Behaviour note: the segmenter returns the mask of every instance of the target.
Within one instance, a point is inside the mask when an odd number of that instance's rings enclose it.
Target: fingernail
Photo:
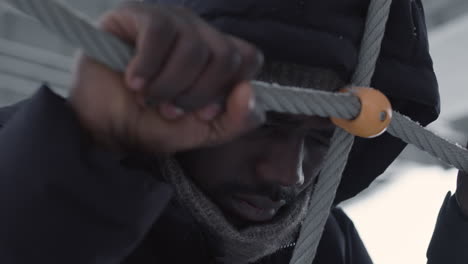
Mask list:
[[[162,103],[159,107],[160,114],[166,119],[171,120],[177,119],[184,115],[185,113],[185,111],[184,110],[169,103]]]
[[[258,68],[261,69],[263,66],[265,60],[264,55],[263,53],[259,51],[257,54],[257,56],[256,56]]]
[[[254,111],[256,107],[256,101],[255,96],[252,96],[249,100],[248,107],[250,111]]]
[[[256,58],[256,62],[254,66],[255,67],[254,69],[252,78],[253,78],[260,73],[261,69],[263,68],[264,62],[264,57],[263,53],[259,51],[257,54]]]
[[[131,88],[136,91],[139,91],[143,89],[145,85],[145,80],[143,78],[139,77],[135,77],[131,82]]]
[[[218,104],[212,104],[203,109],[199,112],[199,116],[202,120],[206,121],[210,121],[220,114],[221,110],[221,106]]]
[[[250,124],[254,127],[262,125],[266,120],[265,112],[253,103],[252,106],[252,108],[250,108],[249,119]],[[249,103],[249,108],[251,105],[249,101]]]

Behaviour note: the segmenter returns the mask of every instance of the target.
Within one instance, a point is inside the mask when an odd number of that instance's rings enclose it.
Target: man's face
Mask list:
[[[321,168],[325,155],[329,148],[331,138],[335,127],[329,119],[317,117],[295,116],[285,114],[269,113],[265,125],[227,144],[183,153],[178,157],[187,175],[191,177],[207,196],[219,206],[229,221],[238,226],[242,226],[269,221],[273,218],[282,207],[295,202],[299,194],[311,184],[313,184]]]

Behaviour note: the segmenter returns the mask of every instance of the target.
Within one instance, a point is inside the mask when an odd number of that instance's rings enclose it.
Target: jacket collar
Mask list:
[[[0,108],[0,128],[4,126],[12,117],[15,113],[19,110],[27,103],[28,99],[24,100],[9,106],[3,107]]]

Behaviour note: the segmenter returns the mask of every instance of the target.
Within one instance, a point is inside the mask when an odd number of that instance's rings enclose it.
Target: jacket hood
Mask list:
[[[336,0],[318,1],[292,0],[288,1],[280,0],[153,0],[149,2],[184,6],[193,10],[208,22],[220,30],[244,39],[254,44],[263,51],[267,59],[272,60],[334,70],[344,81],[349,82],[357,63],[360,44],[364,29],[369,4],[369,0]],[[393,0],[381,52],[371,86],[380,90],[389,97],[395,110],[425,125],[437,119],[440,109],[438,86],[429,49],[423,6],[420,0]],[[402,141],[387,134],[374,139],[357,139],[354,146],[337,195],[336,202],[352,197],[365,188],[392,163],[406,145]]]

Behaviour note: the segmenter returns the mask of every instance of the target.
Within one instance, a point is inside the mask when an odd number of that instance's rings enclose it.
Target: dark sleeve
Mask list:
[[[337,263],[348,264],[371,264],[373,263],[352,221],[341,208],[334,208],[331,213],[328,219],[318,247],[316,257],[313,264]]]
[[[31,263],[66,264],[116,264],[121,262],[139,243],[166,206],[172,194],[172,190],[168,185],[158,182],[146,172],[132,169],[121,166],[118,159],[89,145],[72,111],[66,103],[64,99],[54,94],[48,88],[44,87],[5,124],[0,133],[0,263],[31,264]]]
[[[434,233],[427,252],[428,264],[444,264],[448,263],[453,264],[464,264],[468,263],[468,218],[461,211],[456,200],[455,196],[451,196],[450,191],[446,197],[439,213]]]

